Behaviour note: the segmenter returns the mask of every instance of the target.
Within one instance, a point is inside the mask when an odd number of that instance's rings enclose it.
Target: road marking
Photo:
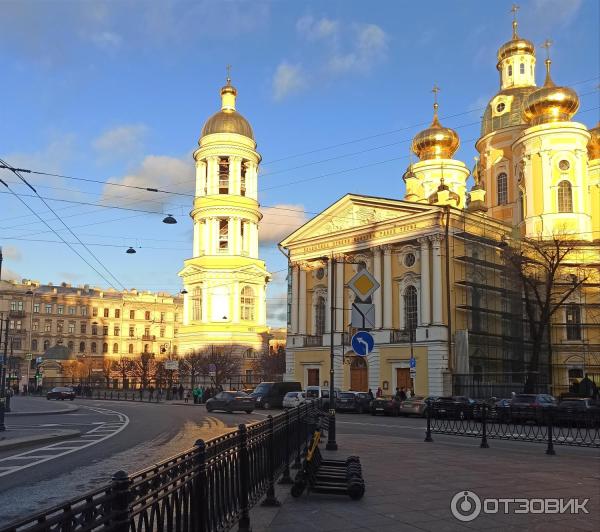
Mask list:
[[[0,459],[0,477],[8,475],[72,453],[99,443],[118,434],[127,427],[130,421],[127,415],[113,410],[102,408],[93,408],[86,406],[82,407],[104,415],[117,416],[119,420],[118,422],[110,421],[105,422],[84,434],[82,438],[87,436],[89,439],[73,441],[66,440],[4,458]],[[11,460],[17,461],[27,459],[32,460],[30,463],[18,465],[10,465]],[[52,453],[57,450],[58,454],[39,454],[48,452]]]

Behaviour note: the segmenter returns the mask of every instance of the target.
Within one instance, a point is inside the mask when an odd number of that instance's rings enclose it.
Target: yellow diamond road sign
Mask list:
[[[365,269],[363,269],[355,274],[348,283],[348,286],[360,300],[364,301],[374,293],[380,286],[379,282],[375,279],[373,275]]]

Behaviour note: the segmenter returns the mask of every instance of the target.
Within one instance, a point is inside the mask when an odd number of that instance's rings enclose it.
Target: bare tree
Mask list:
[[[139,378],[141,383],[142,389],[147,389],[151,381],[156,378],[158,364],[154,357],[154,353],[142,353],[136,358],[131,360],[131,367],[130,374],[134,377]]]
[[[129,358],[123,357],[118,360],[112,361],[111,366],[111,371],[118,374],[122,380],[122,384],[123,388],[126,388],[126,383],[128,382],[128,378],[133,376],[133,361]]]
[[[203,355],[201,351],[194,351],[194,352],[187,354],[181,362],[180,365],[180,373],[185,377],[189,377],[191,386],[193,388],[196,382],[197,377],[202,374],[203,362]]]
[[[263,352],[253,363],[253,369],[266,380],[274,380],[281,377],[285,372],[285,348],[280,345],[276,351]]]
[[[214,382],[216,386],[221,384],[240,372],[241,368],[241,360],[239,356],[235,354],[232,346],[216,346],[212,345],[197,353],[200,355],[198,363],[199,370],[199,374],[209,377],[211,368],[214,367],[215,371]]]
[[[583,265],[577,262],[578,242],[554,236],[550,239],[540,239],[525,238],[507,245],[502,249],[506,265],[522,292],[524,309],[532,347],[525,386],[525,393],[534,393],[544,344],[551,346],[549,335],[553,316],[569,298],[576,291],[587,281],[589,274]],[[552,362],[549,356],[548,363]]]

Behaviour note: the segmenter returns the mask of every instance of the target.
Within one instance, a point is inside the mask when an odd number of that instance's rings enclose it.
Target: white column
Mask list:
[[[235,254],[235,239],[236,241],[235,233],[235,229],[236,225],[233,217],[229,217],[227,220],[228,224],[228,254]]]
[[[307,303],[306,280],[306,270],[300,264],[299,269],[299,313],[298,334],[306,334],[307,329],[306,325],[307,319]]]
[[[327,285],[326,308],[325,310],[326,314],[325,333],[331,333],[331,313],[330,311],[331,307],[332,285],[332,265],[330,260],[326,263],[327,275]]]
[[[211,254],[216,255],[219,251],[218,252],[219,244],[219,218],[211,218],[210,221],[211,245]]]
[[[242,227],[241,248],[242,254],[247,254],[249,253],[248,244],[249,224],[246,220],[242,220]]]
[[[208,303],[209,291],[204,284],[200,286],[201,290],[202,299],[201,308],[201,320],[204,324],[209,321],[208,307]]]
[[[393,314],[392,303],[393,299],[392,284],[392,250],[390,246],[384,246],[383,251],[384,254],[383,265],[384,274],[383,272],[383,327],[386,329],[392,329],[393,323]]]
[[[242,223],[241,218],[236,217],[233,219],[234,223],[234,232],[232,236],[234,245],[233,252],[236,255],[241,255],[242,247],[242,235],[241,231]]]
[[[212,156],[207,158],[208,165],[207,170],[207,195],[212,195],[218,193],[218,156]]]
[[[443,235],[433,235],[430,237],[432,244],[432,282],[433,288],[432,292],[433,310],[432,323],[438,325],[442,324],[442,305],[443,301],[442,286],[442,262],[440,245],[443,239]]]
[[[195,196],[200,197],[205,195],[206,179],[207,166],[205,161],[197,161],[196,166],[196,187]]]
[[[291,321],[291,332],[295,335],[298,331],[298,286],[299,282],[298,269],[298,265],[292,265],[291,269],[292,281]]]
[[[210,218],[203,219],[203,238],[202,247],[205,255],[211,255],[211,250],[210,246],[211,242],[210,233]]]
[[[184,293],[183,306],[183,323],[184,325],[188,325],[190,320],[188,315],[189,311],[189,295],[187,292],[185,295]]]
[[[420,304],[421,310],[421,325],[427,325],[431,322],[430,313],[430,267],[429,244],[429,240],[426,236],[418,239],[421,246],[420,254],[421,272],[420,294],[421,298]]]
[[[382,304],[382,286],[373,294],[373,302],[375,306],[375,328],[380,329],[382,326],[382,317],[383,313]],[[378,246],[373,249],[373,267],[374,271],[373,274],[376,280],[382,285],[381,270],[381,247]]]
[[[246,176],[247,186],[247,193],[246,195],[254,199],[257,199],[257,181],[258,167],[255,163],[251,163],[248,168]]]
[[[343,310],[344,304],[344,269],[345,265],[343,256],[340,256],[337,263],[336,261],[335,284],[335,331],[339,332],[343,331],[345,327]]]
[[[229,169],[229,194],[239,195],[240,191],[240,170],[241,158],[237,156],[231,156],[229,159],[230,164]]]
[[[240,323],[240,284],[238,280],[233,283],[233,296],[234,300],[233,309],[233,323]]]

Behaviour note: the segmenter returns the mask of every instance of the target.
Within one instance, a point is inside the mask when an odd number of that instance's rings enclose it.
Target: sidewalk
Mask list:
[[[66,401],[49,401],[44,397],[25,396],[19,395],[11,397],[11,412],[7,412],[5,416],[19,416],[42,415],[61,414],[78,411],[79,406]]]
[[[339,459],[355,454],[360,456],[367,491],[361,501],[353,501],[348,497],[313,493],[296,498],[290,497],[290,486],[277,486],[277,496],[283,505],[278,508],[255,507],[250,514],[253,529],[274,532],[345,531],[397,532],[410,531],[537,530],[543,531],[586,530],[600,530],[600,479],[599,454],[597,449],[579,449],[557,446],[555,456],[545,455],[543,445],[491,440],[489,449],[479,449],[479,442],[469,438],[434,436],[434,443],[399,437],[340,434],[338,438],[339,451],[330,453],[321,448],[325,455]],[[461,522],[452,515],[450,505],[452,498],[463,489],[473,492],[481,498],[589,498],[588,515],[548,514],[482,513],[471,522]]]

